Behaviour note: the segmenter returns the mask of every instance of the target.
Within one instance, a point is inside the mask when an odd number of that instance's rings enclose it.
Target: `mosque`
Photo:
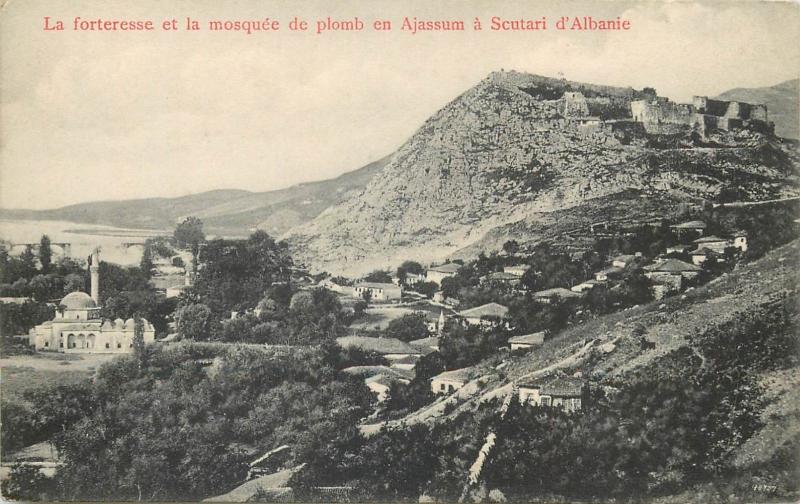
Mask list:
[[[134,328],[135,324],[132,318],[125,321],[121,319],[103,321],[100,316],[99,295],[99,255],[96,250],[90,258],[91,288],[91,296],[83,292],[72,292],[63,298],[53,320],[38,325],[29,331],[29,341],[37,350],[70,353],[129,353],[133,351]],[[155,339],[155,330],[148,320],[142,319],[144,332],[144,343],[152,343]]]

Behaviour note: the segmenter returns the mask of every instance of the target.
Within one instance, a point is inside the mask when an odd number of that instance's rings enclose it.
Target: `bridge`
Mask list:
[[[11,243],[10,245],[9,252],[14,249],[20,247],[30,248],[35,251],[38,251],[40,247],[40,242],[32,242],[30,243]],[[49,245],[61,248],[64,255],[70,255],[71,249],[71,242],[51,242]]]
[[[131,247],[139,246],[141,247],[145,247],[145,242],[122,242],[121,245],[126,250]]]

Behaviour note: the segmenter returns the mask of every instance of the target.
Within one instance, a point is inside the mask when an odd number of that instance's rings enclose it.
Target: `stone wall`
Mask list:
[[[694,111],[692,105],[682,104],[677,104],[664,99],[657,99],[655,100],[636,100],[631,102],[631,111],[634,121],[642,123],[648,133],[659,133],[664,134],[675,133],[693,124],[692,115]]]

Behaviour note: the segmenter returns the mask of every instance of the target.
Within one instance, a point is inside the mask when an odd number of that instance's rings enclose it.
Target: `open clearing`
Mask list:
[[[118,356],[113,354],[78,354],[38,353],[40,354],[11,356],[0,358],[0,396],[5,400],[20,399],[24,392],[45,385],[76,383],[89,378],[99,366]]]

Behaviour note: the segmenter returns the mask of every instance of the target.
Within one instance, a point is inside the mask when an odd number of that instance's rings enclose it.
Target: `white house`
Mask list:
[[[580,283],[570,288],[571,291],[577,293],[582,293],[590,290],[601,283],[595,279],[591,279]]]
[[[368,352],[374,352],[383,356],[390,361],[402,359],[411,355],[421,356],[423,352],[417,348],[395,338],[381,338],[358,336],[346,336],[335,339],[337,343],[341,348],[356,347]]]
[[[519,401],[524,404],[532,404],[538,406],[561,408],[568,412],[580,411],[583,405],[585,389],[581,379],[572,377],[549,377],[531,382],[519,384]]]
[[[525,335],[517,336],[510,338],[509,342],[511,350],[526,349],[540,345],[545,341],[546,333],[544,330],[539,332]]]
[[[353,297],[359,298],[363,298],[365,293],[369,292],[371,301],[389,301],[402,299],[402,288],[399,286],[391,283],[359,282],[353,288]]]
[[[599,282],[605,282],[610,278],[614,278],[619,276],[624,272],[623,268],[615,266],[611,266],[595,273],[595,279]]]
[[[542,303],[549,304],[552,298],[555,297],[563,301],[577,298],[581,295],[566,288],[557,287],[557,288],[546,289],[541,291],[534,292],[533,296],[535,300]]]
[[[436,283],[440,286],[443,279],[454,276],[461,267],[461,265],[454,263],[447,263],[440,265],[431,267],[427,270],[426,275],[427,281]]]
[[[621,255],[616,257],[612,259],[612,263],[611,263],[613,267],[621,268],[625,268],[629,265],[633,263],[637,258],[637,256],[631,254],[629,255]]]
[[[431,389],[434,394],[444,394],[451,393],[459,389],[472,379],[473,373],[471,369],[467,368],[445,372],[431,378]]]
[[[670,226],[670,228],[674,230],[679,234],[682,232],[689,231],[697,232],[701,235],[703,234],[707,226],[703,221],[695,220]]]
[[[503,268],[503,272],[509,274],[515,275],[521,278],[532,266],[525,264],[520,265],[508,266]]]
[[[728,239],[715,236],[710,236],[702,237],[693,241],[696,245],[698,249],[707,248],[712,250],[718,253],[724,253],[725,249],[726,248],[732,245]]]
[[[484,326],[492,324],[488,320],[488,318],[496,318],[501,319],[505,318],[508,313],[508,307],[493,302],[459,312],[459,316],[463,318],[469,325],[480,325]]]

